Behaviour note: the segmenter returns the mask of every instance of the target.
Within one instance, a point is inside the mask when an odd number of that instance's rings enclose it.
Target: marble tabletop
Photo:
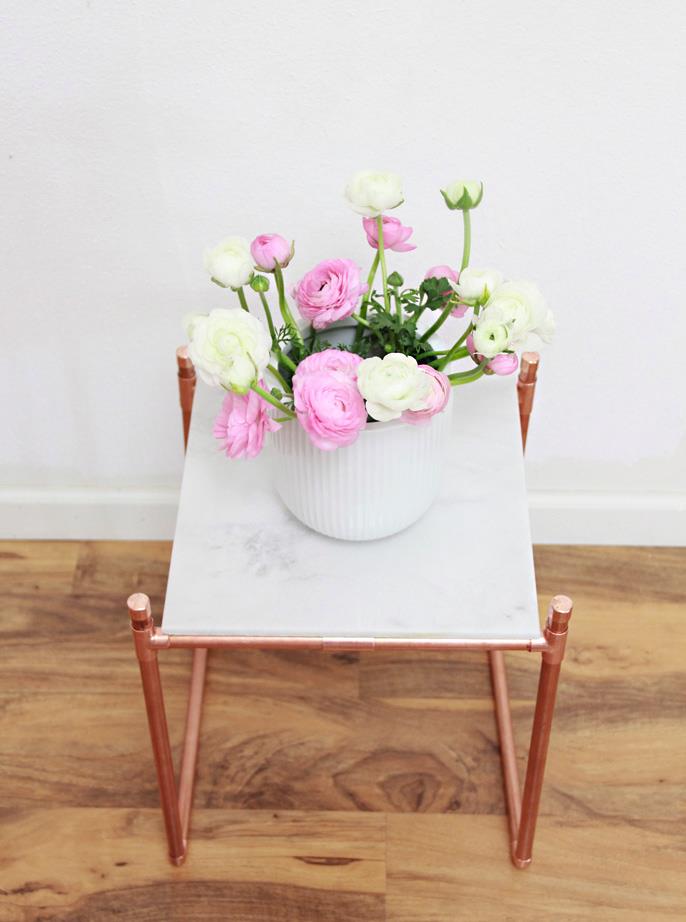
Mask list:
[[[323,537],[304,526],[287,511],[273,490],[270,469],[274,460],[267,450],[256,460],[232,461],[224,457],[211,433],[213,420],[222,400],[222,392],[198,382],[182,486],[162,628],[168,634],[335,637],[339,638],[536,639],[540,632],[516,398],[516,376],[504,378],[491,377],[454,389],[453,444],[439,498],[422,519],[398,535],[370,542],[349,542]]]

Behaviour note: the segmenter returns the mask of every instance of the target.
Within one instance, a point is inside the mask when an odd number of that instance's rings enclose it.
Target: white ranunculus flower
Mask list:
[[[363,360],[358,366],[357,373],[358,389],[366,401],[367,412],[374,420],[387,421],[398,418],[406,410],[420,410],[425,408],[432,392],[432,380],[430,376],[421,371],[415,359],[400,353],[389,353],[382,358],[374,357]]]
[[[460,302],[474,304],[488,300],[496,288],[502,284],[502,274],[495,269],[479,269],[467,267],[460,272],[458,283],[450,283],[458,295]]]
[[[456,180],[440,190],[448,207],[452,210],[458,209],[463,210],[468,210],[477,207],[483,196],[483,183],[479,181],[470,181]]]
[[[493,320],[497,317],[509,327],[512,346],[516,348],[524,346],[530,333],[549,336],[554,328],[551,312],[547,308],[542,294],[535,284],[527,281],[508,281],[497,287],[486,304],[486,309]]]
[[[364,170],[356,172],[345,188],[345,198],[356,213],[370,217],[376,217],[384,212],[400,205],[404,200],[401,178],[396,173]]]
[[[213,248],[206,251],[204,258],[204,265],[210,276],[224,287],[236,289],[248,284],[252,279],[254,272],[254,263],[247,240],[240,237],[229,237]]]
[[[269,362],[271,340],[265,325],[255,317],[241,309],[225,309],[219,308],[207,314],[191,314],[184,318],[184,323],[189,340],[189,355],[202,379],[212,386],[220,385],[237,393],[247,393],[253,384],[261,378]]]
[[[473,335],[474,348],[478,354],[490,359],[510,348],[510,329],[498,313],[492,313],[488,307],[482,311],[477,320]]]

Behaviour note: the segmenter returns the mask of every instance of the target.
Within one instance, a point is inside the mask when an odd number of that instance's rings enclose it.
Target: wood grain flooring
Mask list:
[[[210,659],[189,859],[179,870],[167,864],[140,684],[123,603],[136,588],[148,593],[160,618],[170,549],[167,543],[0,542],[0,580],[3,601],[0,634],[0,922],[133,920],[137,922],[216,920],[243,922],[447,922],[454,920],[686,919],[686,671],[686,549],[543,547],[535,549],[541,606],[556,592],[568,592],[576,603],[560,690],[534,863],[526,873],[509,864],[499,759],[486,658],[480,654],[335,654],[214,651]],[[539,657],[516,652],[507,656],[520,770],[524,769]],[[165,651],[160,658],[175,754],[179,754],[190,662],[188,651]]]

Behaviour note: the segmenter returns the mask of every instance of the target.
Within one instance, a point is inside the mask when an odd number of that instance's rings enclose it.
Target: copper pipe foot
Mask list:
[[[519,858],[513,853],[511,857],[513,865],[518,869],[523,870],[529,867],[532,862],[532,858],[524,859]]]

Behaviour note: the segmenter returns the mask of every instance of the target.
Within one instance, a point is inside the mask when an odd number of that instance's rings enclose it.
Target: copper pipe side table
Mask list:
[[[136,593],[127,600],[139,665],[171,862],[179,866],[186,857],[208,652],[212,648],[311,649],[325,651],[376,650],[488,650],[509,824],[511,859],[518,869],[530,864],[556,696],[573,603],[563,595],[553,597],[542,632],[539,625],[522,456],[528,430],[539,361],[537,353],[524,353],[518,380],[496,377],[458,390],[454,419],[454,450],[450,454],[443,492],[422,520],[396,536],[373,542],[341,542],[316,534],[292,518],[272,491],[267,452],[252,462],[230,463],[222,456],[210,431],[222,395],[204,386],[195,397],[195,373],[184,347],[177,351],[178,375],[187,453],[163,621],[155,628],[147,595]],[[520,790],[504,659],[505,649],[540,653],[541,666],[525,782]],[[179,781],[175,776],[158,665],[158,651],[180,646],[194,651]],[[422,601],[431,598],[430,611]]]

